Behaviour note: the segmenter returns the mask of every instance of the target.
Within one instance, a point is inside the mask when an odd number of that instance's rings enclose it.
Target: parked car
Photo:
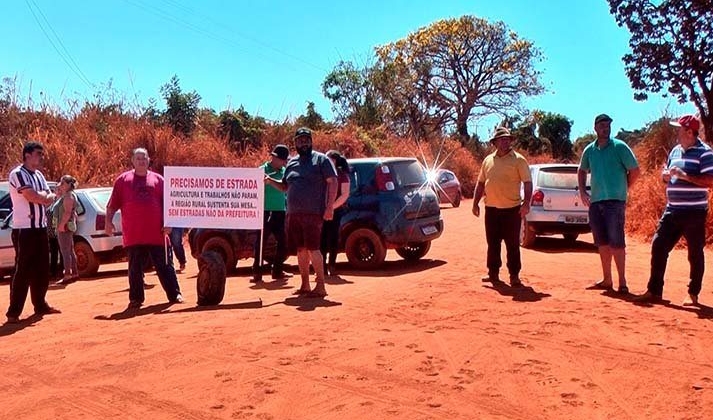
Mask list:
[[[119,231],[110,236],[105,234],[106,216],[106,204],[111,194],[112,188],[91,188],[77,189],[78,207],[77,229],[74,236],[74,243],[80,277],[86,277],[96,274],[100,265],[125,260],[125,255],[122,244],[121,223],[121,216],[119,211],[114,217],[114,224]],[[14,271],[15,252],[11,240],[11,230],[12,212],[0,224],[0,272],[6,273]]]
[[[429,172],[429,181],[434,189],[438,193],[439,202],[443,204],[452,204],[453,207],[459,207],[462,198],[461,185],[456,175],[452,171],[445,169],[438,169],[433,171]]]
[[[428,184],[425,168],[414,158],[389,157],[350,159],[350,196],[346,203],[347,211],[341,219],[340,232],[340,250],[346,253],[348,260],[353,267],[360,269],[375,269],[384,262],[388,249],[395,249],[398,255],[407,260],[417,260],[425,256],[430,249],[431,241],[442,235],[443,227],[437,195]],[[233,269],[238,259],[252,257],[255,231],[208,229],[192,229],[189,233],[189,244],[194,257],[207,250],[213,250],[222,255],[228,268]],[[266,249],[263,253],[269,257],[270,252]]]
[[[565,240],[573,242],[577,239],[578,235],[590,232],[588,213],[588,208],[581,202],[577,176],[578,164],[535,164],[530,166],[533,185],[533,191],[529,213],[523,220],[520,238],[520,242],[523,247],[532,247],[537,236],[562,234]],[[590,179],[588,175],[586,186],[590,190]]]

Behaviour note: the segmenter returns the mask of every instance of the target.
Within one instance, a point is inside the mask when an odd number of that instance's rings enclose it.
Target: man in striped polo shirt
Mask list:
[[[690,280],[688,286],[688,296],[683,303],[686,307],[697,305],[704,272],[704,250],[706,231],[706,222],[708,206],[708,189],[713,187],[713,149],[698,138],[699,122],[695,116],[687,115],[670,124],[677,127],[677,136],[678,144],[670,151],[666,166],[662,172],[662,180],[667,183],[667,205],[661,217],[652,243],[651,260],[651,273],[646,292],[634,299],[640,302],[661,302],[667,261],[670,252],[682,236],[686,239],[690,266]]]
[[[6,314],[8,323],[18,323],[29,289],[36,316],[60,312],[48,305],[45,299],[49,284],[49,250],[45,207],[53,203],[56,195],[51,192],[43,175],[39,170],[44,161],[44,149],[41,143],[30,141],[23,146],[23,163],[12,170],[9,175],[10,191],[13,208],[12,233],[16,249],[16,268],[10,288],[10,304]]]

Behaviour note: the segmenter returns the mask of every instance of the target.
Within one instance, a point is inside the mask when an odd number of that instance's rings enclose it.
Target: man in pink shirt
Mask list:
[[[166,257],[166,242],[170,229],[163,226],[163,192],[164,180],[162,176],[148,169],[150,160],[147,150],[143,148],[138,148],[133,151],[132,162],[134,169],[123,173],[116,179],[110,199],[107,205],[106,235],[112,235],[114,230],[112,220],[116,212],[120,210],[122,215],[122,224],[123,244],[128,256],[129,298],[129,308],[140,308],[144,301],[144,278],[143,269],[147,258],[151,258],[162,286],[170,303],[182,303],[183,301],[172,259]]]

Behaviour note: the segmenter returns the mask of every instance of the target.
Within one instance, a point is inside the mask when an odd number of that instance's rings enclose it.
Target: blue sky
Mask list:
[[[279,121],[302,114],[308,101],[315,102],[317,111],[331,119],[331,104],[322,95],[321,82],[341,59],[367,63],[375,46],[395,41],[437,20],[470,14],[493,21],[502,20],[521,37],[530,40],[543,51],[544,61],[539,64],[547,94],[525,100],[528,108],[560,113],[573,120],[572,139],[592,131],[594,116],[605,111],[614,119],[613,130],[638,128],[662,116],[696,112],[691,104],[680,105],[673,99],[651,94],[647,102],[635,102],[621,59],[628,49],[629,32],[617,26],[605,0],[555,0],[536,2],[524,0],[356,1],[260,1],[116,0],[88,1],[12,0],[3,2],[0,25],[0,77],[12,77],[24,103],[30,97],[35,104],[45,102],[67,109],[74,99],[90,98],[111,80],[114,91],[129,105],[146,105],[151,97],[161,102],[159,88],[175,74],[179,77],[183,91],[197,91],[202,97],[200,105],[218,111],[243,105],[248,112]],[[482,119],[471,124],[480,136],[487,138],[495,122]]]

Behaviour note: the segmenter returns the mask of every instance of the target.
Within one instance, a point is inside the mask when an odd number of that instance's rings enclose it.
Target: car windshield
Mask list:
[[[423,167],[418,161],[414,160],[415,161],[409,161],[391,162],[389,165],[394,176],[395,181],[398,186],[404,187],[425,185],[427,181],[426,172]]]
[[[112,189],[103,189],[101,190],[94,191],[89,194],[93,200],[97,203],[102,210],[106,211],[106,206],[108,202],[111,195]]]
[[[536,186],[544,188],[565,189],[570,189],[574,190],[578,188],[578,182],[577,167],[553,167],[549,168],[541,168],[537,175]],[[589,189],[590,186],[590,176],[588,173],[586,185]]]

